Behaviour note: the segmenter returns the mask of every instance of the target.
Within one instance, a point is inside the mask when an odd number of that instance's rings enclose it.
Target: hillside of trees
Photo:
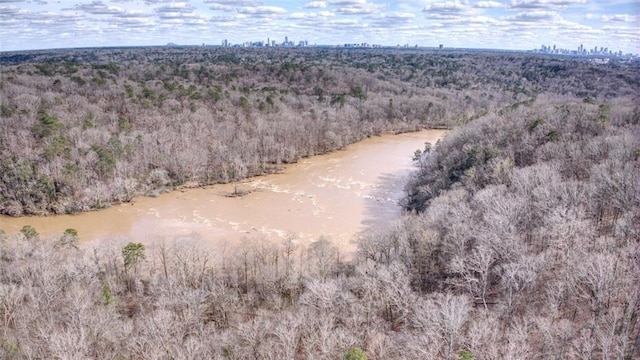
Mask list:
[[[416,153],[417,171],[407,184],[406,215],[383,230],[363,232],[357,240],[358,254],[347,264],[329,240],[321,238],[307,246],[298,245],[294,234],[275,244],[259,238],[249,239],[241,246],[215,250],[203,243],[182,239],[145,246],[125,239],[80,246],[72,228],[58,238],[40,239],[36,229],[26,227],[21,233],[0,235],[0,285],[1,357],[8,359],[36,358],[253,359],[640,359],[640,105],[637,89],[610,97],[605,83],[599,93],[579,94],[542,93],[523,103],[501,107],[451,131],[443,140]],[[343,109],[331,110],[332,117],[359,103],[348,97]],[[252,107],[249,114],[261,114]]]
[[[281,165],[308,156],[333,151],[366,137],[391,132],[403,132],[435,127],[455,127],[486,115],[529,104],[542,94],[570,95],[603,103],[618,96],[637,95],[640,82],[638,63],[595,65],[575,60],[507,53],[426,52],[421,50],[265,49],[203,48],[170,48],[85,49],[0,53],[0,213],[14,216],[78,212],[106,207],[113,203],[126,202],[139,195],[152,195],[180,186],[192,186],[233,181],[278,170]]]

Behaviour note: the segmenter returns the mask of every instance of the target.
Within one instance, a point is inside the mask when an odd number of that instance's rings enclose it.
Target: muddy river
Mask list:
[[[155,197],[138,197],[132,202],[93,212],[45,217],[0,218],[0,229],[9,232],[17,232],[25,225],[31,225],[44,237],[59,236],[68,228],[77,229],[81,242],[104,241],[116,238],[129,241],[146,242],[162,239],[192,238],[215,242],[240,240],[247,237],[264,237],[274,239],[295,233],[301,240],[312,240],[324,235],[342,247],[351,248],[350,241],[354,235],[368,227],[375,227],[399,216],[401,211],[397,203],[403,195],[403,184],[412,167],[412,155],[416,149],[423,149],[425,142],[434,143],[445,133],[437,129],[414,133],[370,138],[334,153],[303,159],[299,163],[286,166],[282,173],[253,178],[240,183],[239,189],[251,191],[243,197],[228,197],[234,190],[235,184],[214,185],[202,188],[178,190]]]

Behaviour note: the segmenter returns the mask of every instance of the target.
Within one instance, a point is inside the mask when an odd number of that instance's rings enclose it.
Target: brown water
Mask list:
[[[396,203],[402,196],[405,179],[412,168],[411,157],[416,149],[423,149],[425,142],[435,143],[444,133],[438,129],[414,133],[370,138],[338,152],[305,159],[286,167],[282,173],[250,179],[239,184],[239,188],[252,191],[245,196],[233,198],[226,196],[234,191],[234,184],[216,185],[200,188],[179,190],[163,194],[156,198],[144,197],[137,198],[132,202],[93,212],[45,217],[0,218],[0,229],[9,232],[17,232],[25,225],[32,225],[43,237],[59,236],[68,228],[76,228],[82,242],[103,241],[116,238],[139,242],[149,242],[160,238],[169,239],[188,237],[210,241],[235,241],[247,237],[264,237],[272,239],[295,233],[302,240],[312,240],[324,235],[343,248],[351,248],[350,241],[354,235],[368,227],[380,225],[399,216],[401,208]]]

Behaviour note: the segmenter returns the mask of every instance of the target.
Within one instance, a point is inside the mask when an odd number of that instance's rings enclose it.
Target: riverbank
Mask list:
[[[130,203],[120,204],[104,209],[71,215],[57,215],[41,217],[0,217],[0,228],[8,232],[17,232],[25,225],[32,225],[43,237],[59,236],[68,228],[77,229],[81,242],[112,238],[124,237],[137,241],[144,241],[159,238],[168,234],[174,237],[192,237],[209,241],[238,240],[244,237],[280,238],[292,233],[302,239],[311,240],[324,235],[348,248],[351,237],[359,231],[400,215],[400,209],[396,202],[403,196],[404,177],[413,169],[412,158],[415,150],[424,148],[424,142],[435,143],[446,132],[441,130],[426,130],[419,132],[373,137],[345,147],[343,150],[302,159],[296,163],[285,165],[281,172],[243,180],[238,186],[249,193],[241,197],[227,197],[236,190],[236,183],[201,186],[162,193],[155,197],[137,197]]]

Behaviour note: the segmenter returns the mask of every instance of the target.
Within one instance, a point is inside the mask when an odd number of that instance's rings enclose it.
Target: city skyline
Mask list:
[[[419,46],[416,44],[405,44],[387,45],[368,43],[320,44],[311,44],[306,40],[289,39],[286,35],[284,41],[280,42],[267,36],[267,41],[258,40],[252,41],[246,41],[239,43],[233,43],[225,39],[219,45],[202,43],[203,46],[242,47],[312,47],[316,46],[325,47],[366,48],[422,48],[444,50],[463,49],[474,50],[477,48],[451,48],[442,44],[435,46]],[[621,50],[617,49],[610,49],[606,47],[596,45],[592,48],[585,47],[582,43],[577,49],[564,48],[555,44],[551,45],[542,44],[539,48],[519,50],[511,50],[513,51],[532,52],[548,54],[578,56],[589,56],[638,57],[638,54],[630,53],[625,53]],[[199,46],[195,44],[179,44],[171,43],[170,46]],[[488,50],[504,50],[497,48],[495,49],[485,49]]]
[[[321,45],[356,44],[366,43],[387,46],[406,45],[435,48],[441,44],[453,48],[485,48],[515,50],[540,49],[540,44],[556,44],[564,49],[577,50],[582,45],[586,48],[600,47],[635,54],[640,53],[640,29],[638,25],[638,3],[626,0],[587,1],[583,0],[439,1],[385,1],[363,0],[299,1],[219,0],[191,1],[143,0],[134,1],[112,0],[63,1],[51,2],[40,0],[0,0],[0,51],[80,47],[121,46],[149,46],[173,43],[184,45],[208,44],[219,45],[224,41],[234,44],[257,41],[281,43],[286,36],[296,45],[301,41]]]

